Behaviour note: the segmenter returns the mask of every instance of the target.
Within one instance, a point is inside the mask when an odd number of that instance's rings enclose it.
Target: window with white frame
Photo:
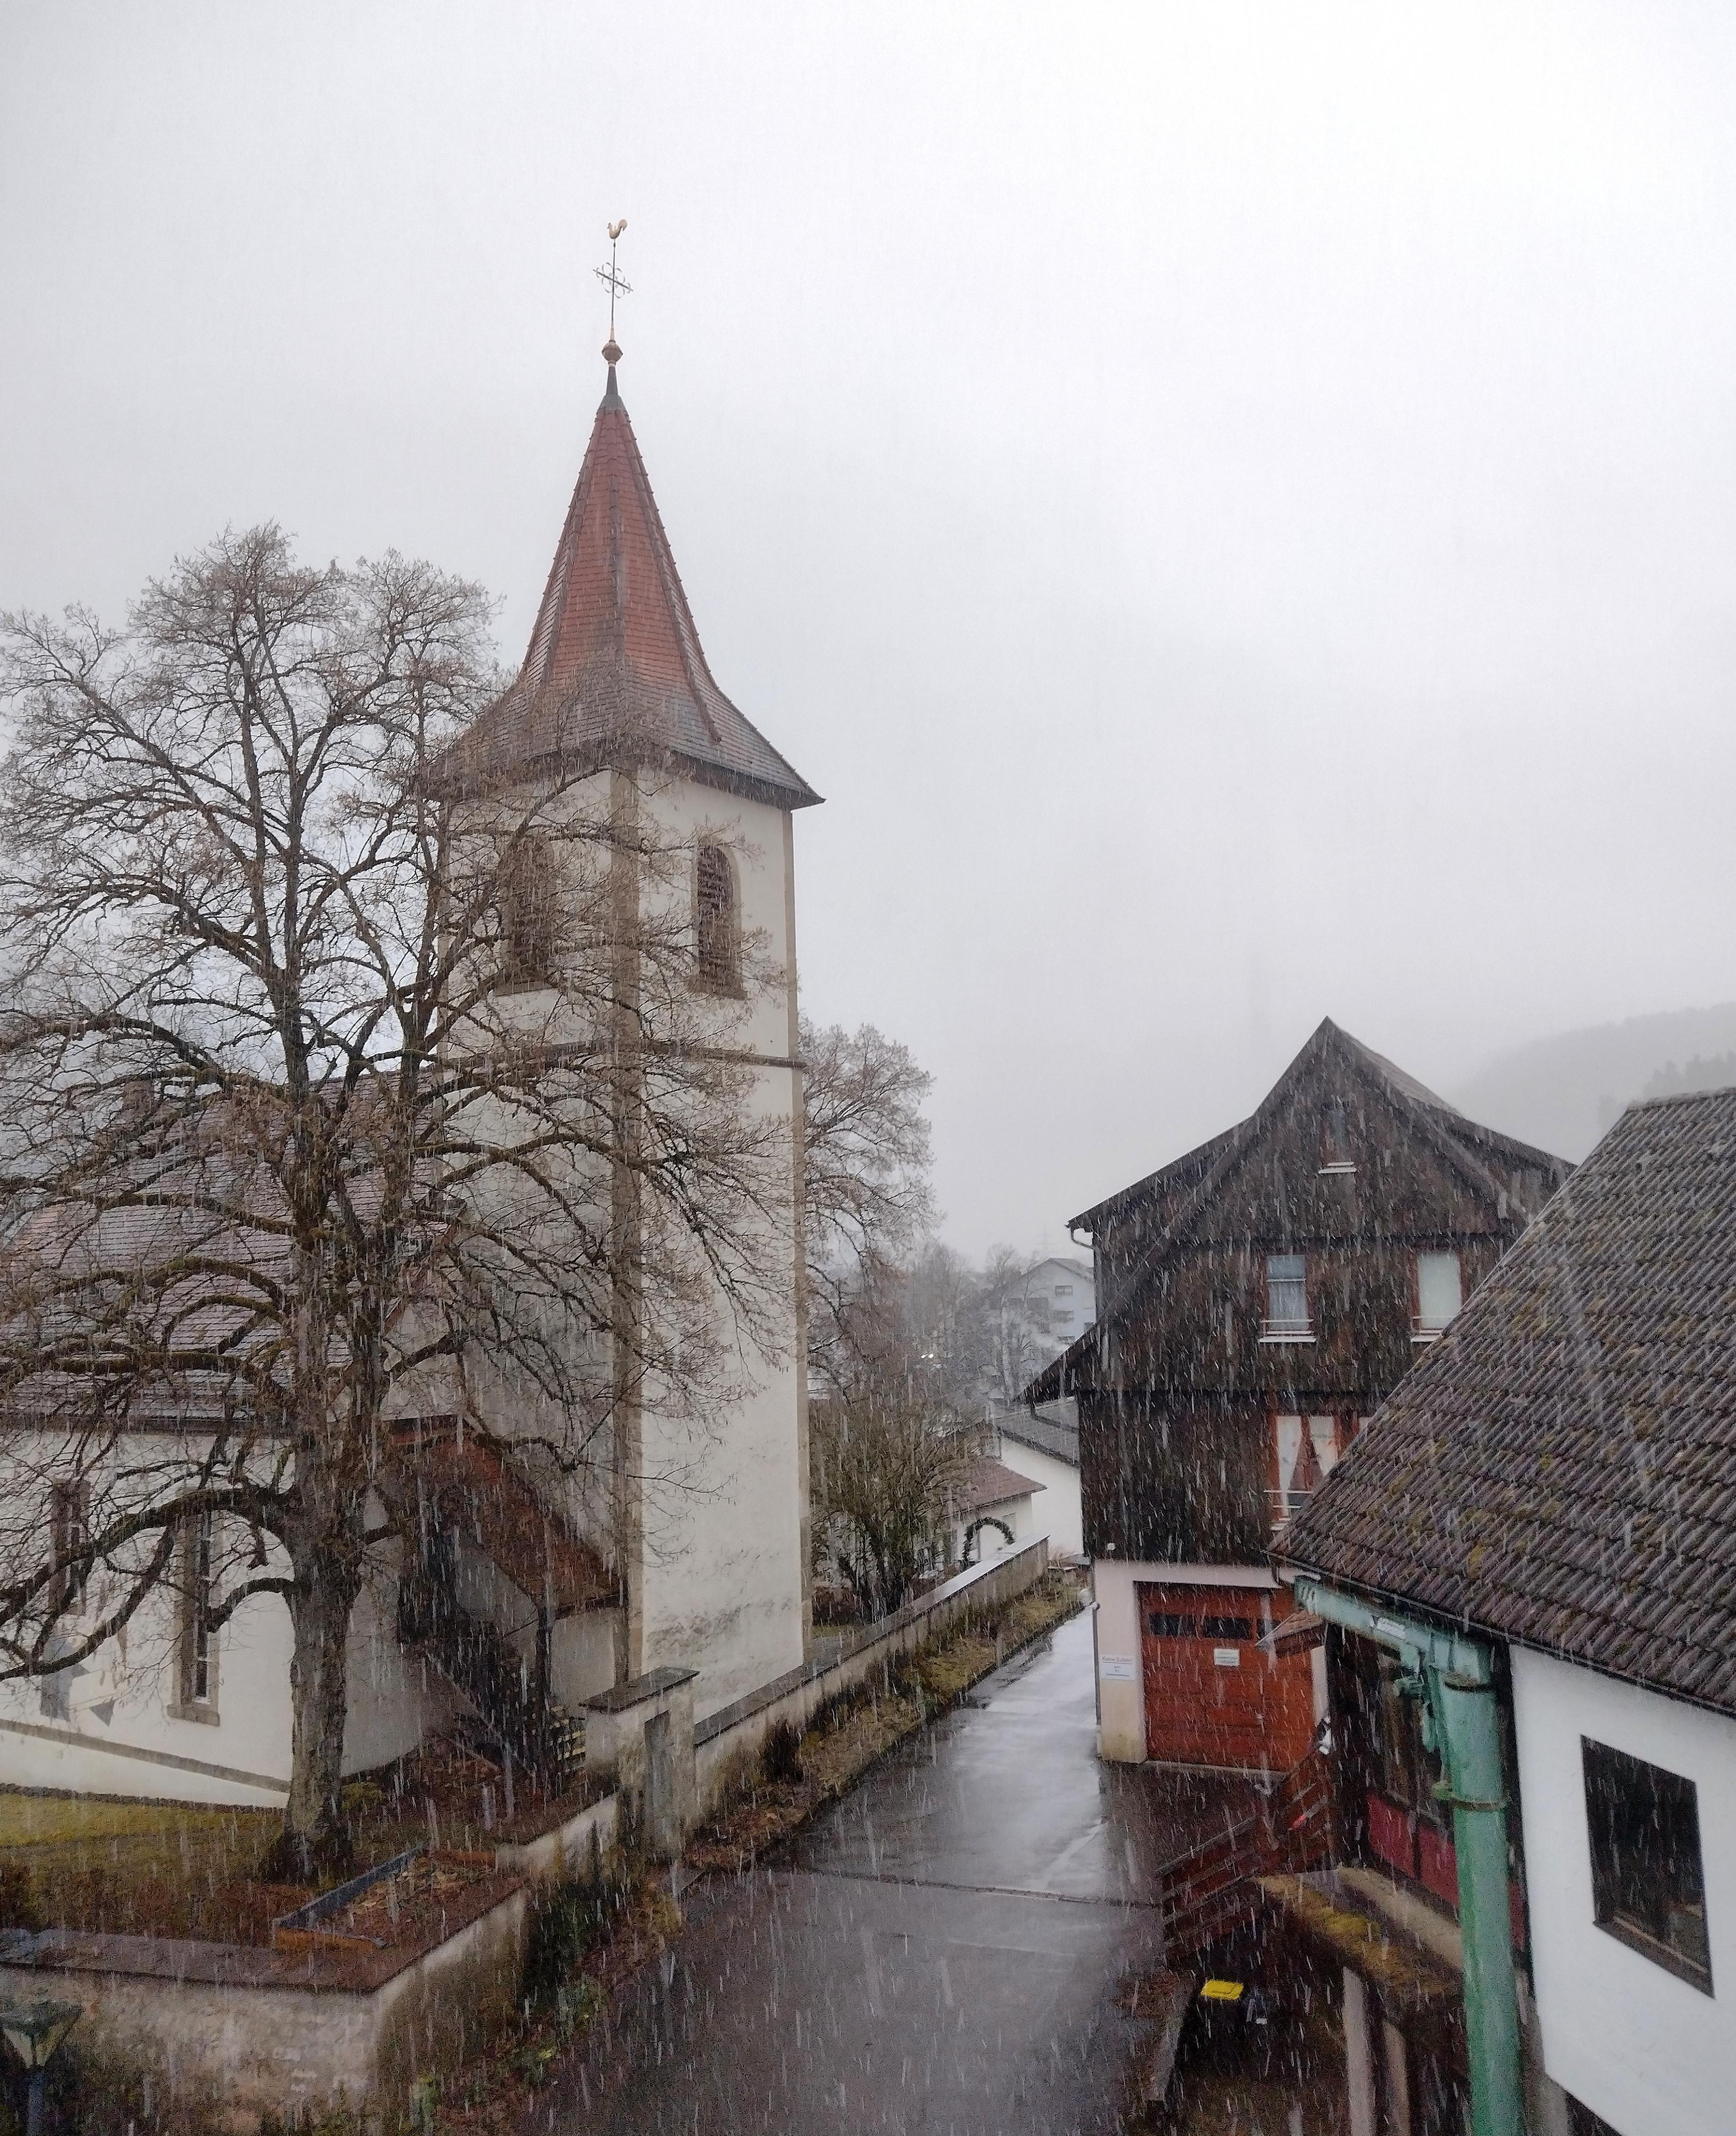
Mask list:
[[[1438,1338],[1456,1318],[1462,1303],[1462,1282],[1460,1257],[1456,1250],[1419,1252],[1416,1257],[1416,1308],[1413,1331],[1414,1339],[1425,1342]]]
[[[1268,1342],[1311,1342],[1314,1340],[1308,1307],[1306,1256],[1297,1254],[1269,1254],[1266,1265],[1266,1311],[1262,1323],[1260,1340]]]
[[[1332,1415],[1303,1415],[1283,1414],[1276,1419],[1278,1487],[1275,1511],[1277,1518],[1286,1520],[1298,1512],[1336,1464],[1341,1440],[1337,1418]]]

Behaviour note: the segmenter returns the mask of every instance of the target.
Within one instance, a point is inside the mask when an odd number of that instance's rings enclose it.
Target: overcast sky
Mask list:
[[[1736,16],[1727,6],[609,6],[0,4],[0,607],[88,602],[117,617],[144,578],[229,523],[279,517],[315,559],[400,547],[478,576],[500,596],[502,651],[519,658],[602,384],[604,222],[624,214],[622,385],[718,680],[828,800],[798,821],[798,913],[805,1004],[820,1019],[876,1022],[933,1068],[939,1192],[956,1244],[1060,1244],[1065,1216],[1249,1110],[1323,1013],[1439,1085],[1501,1046],[1566,1026],[1734,997]]]

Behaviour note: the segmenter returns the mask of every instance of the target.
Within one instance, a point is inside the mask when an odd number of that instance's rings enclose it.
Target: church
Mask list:
[[[651,1408],[617,1426],[612,1489],[585,1504],[514,1449],[519,1420],[507,1401],[478,1415],[429,1391],[400,1412],[396,1429],[414,1440],[423,1541],[366,1589],[352,1623],[345,1772],[364,1772],[407,1755],[428,1736],[478,1724],[526,1759],[579,1755],[584,1703],[662,1673],[689,1681],[701,1719],[800,1665],[810,1643],[807,1405],[800,1209],[803,1108],[798,1030],[793,815],[821,799],[717,686],[707,663],[618,381],[618,349],[610,332],[605,383],[521,672],[453,750],[453,806],[484,792],[531,794],[580,755],[599,779],[641,779],[647,768],[664,843],[687,848],[693,985],[742,1002],[733,1036],[756,1116],[783,1138],[785,1206],[766,1226],[767,1290],[782,1323],[725,1414],[690,1446],[659,1447],[668,1425]],[[74,1669],[0,1686],[0,1771],[11,1785],[273,1806],[287,1796],[291,1763],[289,1616],[277,1595],[255,1596],[216,1627],[201,1621],[200,1537],[183,1542],[175,1580],[124,1635]],[[531,957],[515,978],[534,1012],[558,982]],[[681,1493],[647,1503],[647,1480],[677,1459],[688,1470]],[[750,941],[773,983],[743,984],[742,944]],[[56,1501],[56,1519],[76,1526],[79,1507]]]

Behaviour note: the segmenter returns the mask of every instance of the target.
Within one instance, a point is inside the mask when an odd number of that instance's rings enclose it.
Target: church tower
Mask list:
[[[752,1070],[754,1117],[788,1123],[789,1215],[775,1287],[788,1305],[777,1360],[753,1368],[754,1387],[710,1429],[692,1489],[648,1519],[640,1478],[657,1468],[657,1419],[619,1406],[609,1552],[623,1599],[613,1672],[628,1680],[667,1666],[696,1670],[696,1711],[712,1711],[801,1663],[809,1636],[807,1396],[799,1215],[803,1104],[798,1043],[793,814],[822,799],[721,691],[709,669],[618,382],[618,349],[610,334],[607,380],[519,677],[463,741],[468,776],[478,786],[525,788],[592,765],[641,805],[652,790],[662,832],[691,845],[695,985],[744,998],[735,1038]],[[748,993],[730,969],[731,944],[753,940],[778,983]],[[569,1701],[606,1687],[570,1681],[559,1688]]]

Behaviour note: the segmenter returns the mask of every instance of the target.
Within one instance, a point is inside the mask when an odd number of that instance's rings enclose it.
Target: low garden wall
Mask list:
[[[534,1885],[557,1882],[570,1877],[589,1878],[598,1875],[620,1842],[620,1798],[613,1792],[592,1803],[555,1828],[526,1842],[500,1844],[495,1850],[495,1859],[502,1870],[521,1874]]]
[[[699,1799],[702,1809],[710,1808],[758,1760],[773,1729],[786,1724],[801,1733],[826,1702],[884,1675],[893,1661],[992,1613],[1043,1579],[1048,1567],[1048,1539],[1040,1537],[954,1576],[890,1616],[846,1633],[837,1652],[803,1665],[698,1722],[694,1729]]]
[[[544,1835],[496,1848],[494,1872],[468,1888],[448,1913],[444,1935],[376,1953],[295,1952],[227,1944],[60,1931],[0,1935],[0,2001],[50,1996],[82,2002],[81,2042],[160,2070],[170,2089],[219,2100],[238,2129],[253,2129],[266,2112],[284,2119],[342,2100],[389,2116],[409,2111],[417,2083],[461,2065],[515,2014],[526,1949],[532,1886],[604,1873],[623,1842],[622,1793],[604,1794]],[[702,1814],[754,1766],[773,1729],[785,1724],[802,1731],[826,1702],[883,1677],[895,1659],[978,1621],[1036,1584],[1048,1567],[1047,1541],[1040,1539],[959,1575],[887,1619],[845,1634],[834,1650],[701,1721],[692,1730],[693,1770]]]
[[[371,1954],[303,1954],[216,1943],[53,1930],[0,1940],[0,2000],[66,1999],[85,2005],[79,2046],[159,2070],[172,2092],[218,2101],[239,2129],[251,2129],[267,2111],[283,2118],[341,2101],[405,2113],[419,2079],[458,2066],[515,2011],[528,1937],[530,1890],[524,1878],[497,1871],[468,1890],[445,1923],[447,1933],[406,1947]]]

